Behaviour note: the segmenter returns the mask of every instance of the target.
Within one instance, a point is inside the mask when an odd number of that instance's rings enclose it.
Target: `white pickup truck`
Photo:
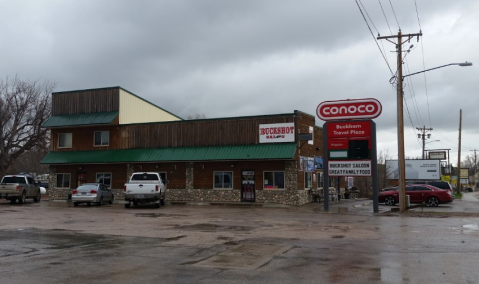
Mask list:
[[[165,184],[168,181],[163,182],[159,173],[153,172],[144,172],[142,173],[133,173],[128,183],[124,184],[124,192],[125,208],[130,208],[132,202],[136,206],[139,204],[143,204],[150,203],[154,202],[156,207],[158,208],[162,205],[164,205],[165,197],[165,193],[166,189]]]
[[[23,204],[27,198],[32,198],[35,202],[39,202],[41,198],[41,191],[38,185],[31,176],[23,175],[7,175],[2,178],[0,185],[0,198],[4,198],[8,200],[12,203],[16,203],[17,199],[20,204]]]

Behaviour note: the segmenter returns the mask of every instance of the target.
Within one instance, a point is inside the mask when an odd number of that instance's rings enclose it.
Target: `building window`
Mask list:
[[[71,175],[68,173],[58,173],[56,176],[56,187],[59,188],[70,188],[70,181]]]
[[[264,172],[264,189],[284,189],[284,172]]]
[[[58,134],[58,148],[71,148],[72,146],[72,133],[62,133]]]
[[[314,173],[310,172],[304,172],[304,188],[308,188],[308,189],[312,188],[312,174]]]
[[[324,184],[324,177],[323,173],[319,172],[317,173],[318,175],[318,180],[317,187],[319,188],[323,188]]]
[[[112,174],[110,173],[97,173],[96,176],[96,182],[99,183],[103,184],[109,188],[111,188],[111,182]]]
[[[96,131],[98,132],[94,132],[94,146],[108,146],[109,144],[109,131]]]
[[[232,179],[233,173],[231,172],[214,172],[214,188],[217,189],[227,188],[231,189],[232,187]]]

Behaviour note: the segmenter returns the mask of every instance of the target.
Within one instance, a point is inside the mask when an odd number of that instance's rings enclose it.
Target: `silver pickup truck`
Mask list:
[[[132,202],[136,206],[139,204],[145,204],[154,202],[157,208],[164,204],[166,187],[164,186],[167,181],[163,182],[159,173],[151,172],[146,172],[142,173],[133,173],[128,183],[124,184],[124,190],[125,208],[130,208]]]
[[[4,198],[8,200],[12,203],[16,203],[17,199],[20,204],[24,204],[27,198],[32,198],[34,202],[39,202],[41,198],[41,193],[39,185],[35,182],[33,178],[27,175],[5,175],[0,182],[0,198]]]

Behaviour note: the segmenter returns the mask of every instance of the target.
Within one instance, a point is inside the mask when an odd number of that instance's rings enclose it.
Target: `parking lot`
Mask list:
[[[152,207],[124,208],[121,204],[73,207],[69,202],[54,202],[43,200],[39,203],[16,204],[0,201],[0,272],[0,283],[150,283],[154,282],[173,283],[432,283],[474,283],[479,277],[476,267],[479,260],[477,201],[473,199],[475,192],[461,200],[456,200],[452,204],[435,208],[420,208],[426,211],[438,210],[468,214],[424,218],[405,215],[387,216],[389,207],[380,204],[380,214],[372,214],[372,202],[368,200],[345,200],[330,204],[331,212],[323,212],[321,203],[312,203],[301,207],[180,204],[169,204],[158,209]]]

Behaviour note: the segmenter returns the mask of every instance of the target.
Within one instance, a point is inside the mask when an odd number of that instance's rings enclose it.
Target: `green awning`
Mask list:
[[[42,126],[44,128],[58,127],[73,126],[96,125],[107,124],[111,124],[116,117],[117,117],[120,112],[116,111],[114,112],[88,113],[84,114],[60,115],[51,116]]]
[[[58,164],[117,163],[140,162],[162,162],[185,161],[210,161],[233,160],[257,160],[280,159],[293,159],[297,148],[297,143],[277,143],[275,144],[266,144],[246,145],[224,146],[194,147],[166,148],[114,150],[78,151],[72,151],[50,152],[42,159],[41,164]]]

